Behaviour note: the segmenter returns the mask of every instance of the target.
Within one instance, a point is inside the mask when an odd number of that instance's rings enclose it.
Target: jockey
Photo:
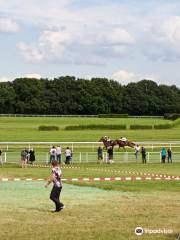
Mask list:
[[[124,142],[127,142],[127,138],[123,137],[121,137],[120,140]]]
[[[110,137],[107,137],[107,142],[111,143],[111,141]]]

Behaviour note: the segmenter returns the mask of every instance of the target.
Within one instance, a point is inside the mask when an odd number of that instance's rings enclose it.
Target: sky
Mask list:
[[[11,81],[19,77],[53,78],[66,75],[89,79],[93,77],[105,77],[119,81],[123,85],[145,79],[156,81],[159,84],[176,85],[180,88],[180,0],[153,0],[149,1],[143,0],[33,0],[0,0],[0,81]]]

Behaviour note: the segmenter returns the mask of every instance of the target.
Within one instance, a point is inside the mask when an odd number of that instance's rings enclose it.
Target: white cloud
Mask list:
[[[34,63],[42,61],[44,58],[44,54],[36,47],[32,45],[28,45],[22,42],[18,42],[20,43],[16,43],[18,44],[16,45],[18,49],[19,49],[21,54],[24,58],[26,60],[32,62],[36,62]]]
[[[0,76],[0,82],[6,82],[14,80],[11,78],[12,77]]]
[[[131,82],[137,82],[144,79],[156,81],[157,82],[159,78],[158,76],[154,76],[150,74],[141,74],[137,73],[129,72],[126,70],[120,70],[112,74],[112,79],[113,79],[120,82],[123,85],[125,85]]]
[[[116,28],[109,31],[108,31],[104,33],[100,33],[98,37],[98,34],[97,37],[101,44],[104,43],[104,44],[115,45],[120,45],[133,44],[135,41],[134,37],[126,30],[121,28]]]
[[[20,29],[17,23],[11,19],[5,18],[0,18],[0,32],[9,33],[14,33],[19,31]]]
[[[29,73],[31,74],[26,74],[22,77],[27,78],[31,78],[40,79],[43,77],[39,74],[35,73]]]

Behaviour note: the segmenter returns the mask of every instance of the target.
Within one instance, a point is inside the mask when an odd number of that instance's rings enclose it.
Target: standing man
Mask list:
[[[103,150],[101,146],[99,146],[97,150],[98,159],[97,163],[100,163],[103,159]]]
[[[142,163],[144,164],[145,163],[146,165],[146,150],[143,146],[141,149],[142,159]]]
[[[113,163],[113,148],[114,147],[110,146],[107,151],[108,155],[108,162],[106,163]]]
[[[0,150],[0,164],[2,167],[3,163],[2,154],[2,150]]]
[[[61,163],[61,146],[59,146],[61,145],[57,146],[56,151],[56,159],[60,165]]]
[[[45,187],[47,188],[50,183],[53,182],[53,187],[51,191],[50,198],[55,204],[55,206],[56,208],[54,212],[58,212],[62,210],[63,210],[64,206],[60,201],[60,195],[62,188],[61,174],[62,174],[61,170],[58,166],[58,162],[56,160],[52,160],[51,165],[52,163],[52,174],[50,180],[46,183]]]
[[[56,160],[56,149],[54,145],[50,150],[50,163],[54,160]]]
[[[69,148],[68,146],[65,151],[65,158],[66,156],[65,164],[70,164],[71,159],[72,155],[72,153],[70,149]]]
[[[166,157],[167,152],[166,151],[165,147],[162,147],[161,154],[161,163],[165,163]]]
[[[136,163],[138,159],[138,155],[140,151],[140,147],[141,146],[137,145],[135,147],[135,151]]]
[[[172,164],[172,152],[170,148],[167,150],[168,159],[168,163],[170,163],[171,162]]]

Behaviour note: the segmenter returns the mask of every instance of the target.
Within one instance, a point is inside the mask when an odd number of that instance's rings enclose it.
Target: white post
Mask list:
[[[105,161],[107,164],[108,160],[107,151],[106,153]]]
[[[86,152],[86,160],[88,163],[88,152]]]
[[[6,164],[7,160],[7,155],[5,151],[4,156],[4,161]]]
[[[81,157],[81,151],[79,156],[79,160],[80,164],[82,159],[81,160],[82,155]]]
[[[49,155],[50,154],[46,153],[46,164],[48,164],[49,160]]]
[[[74,147],[72,142],[72,147],[71,148],[73,153]]]
[[[150,155],[149,151],[147,154],[147,161],[149,164]]]

